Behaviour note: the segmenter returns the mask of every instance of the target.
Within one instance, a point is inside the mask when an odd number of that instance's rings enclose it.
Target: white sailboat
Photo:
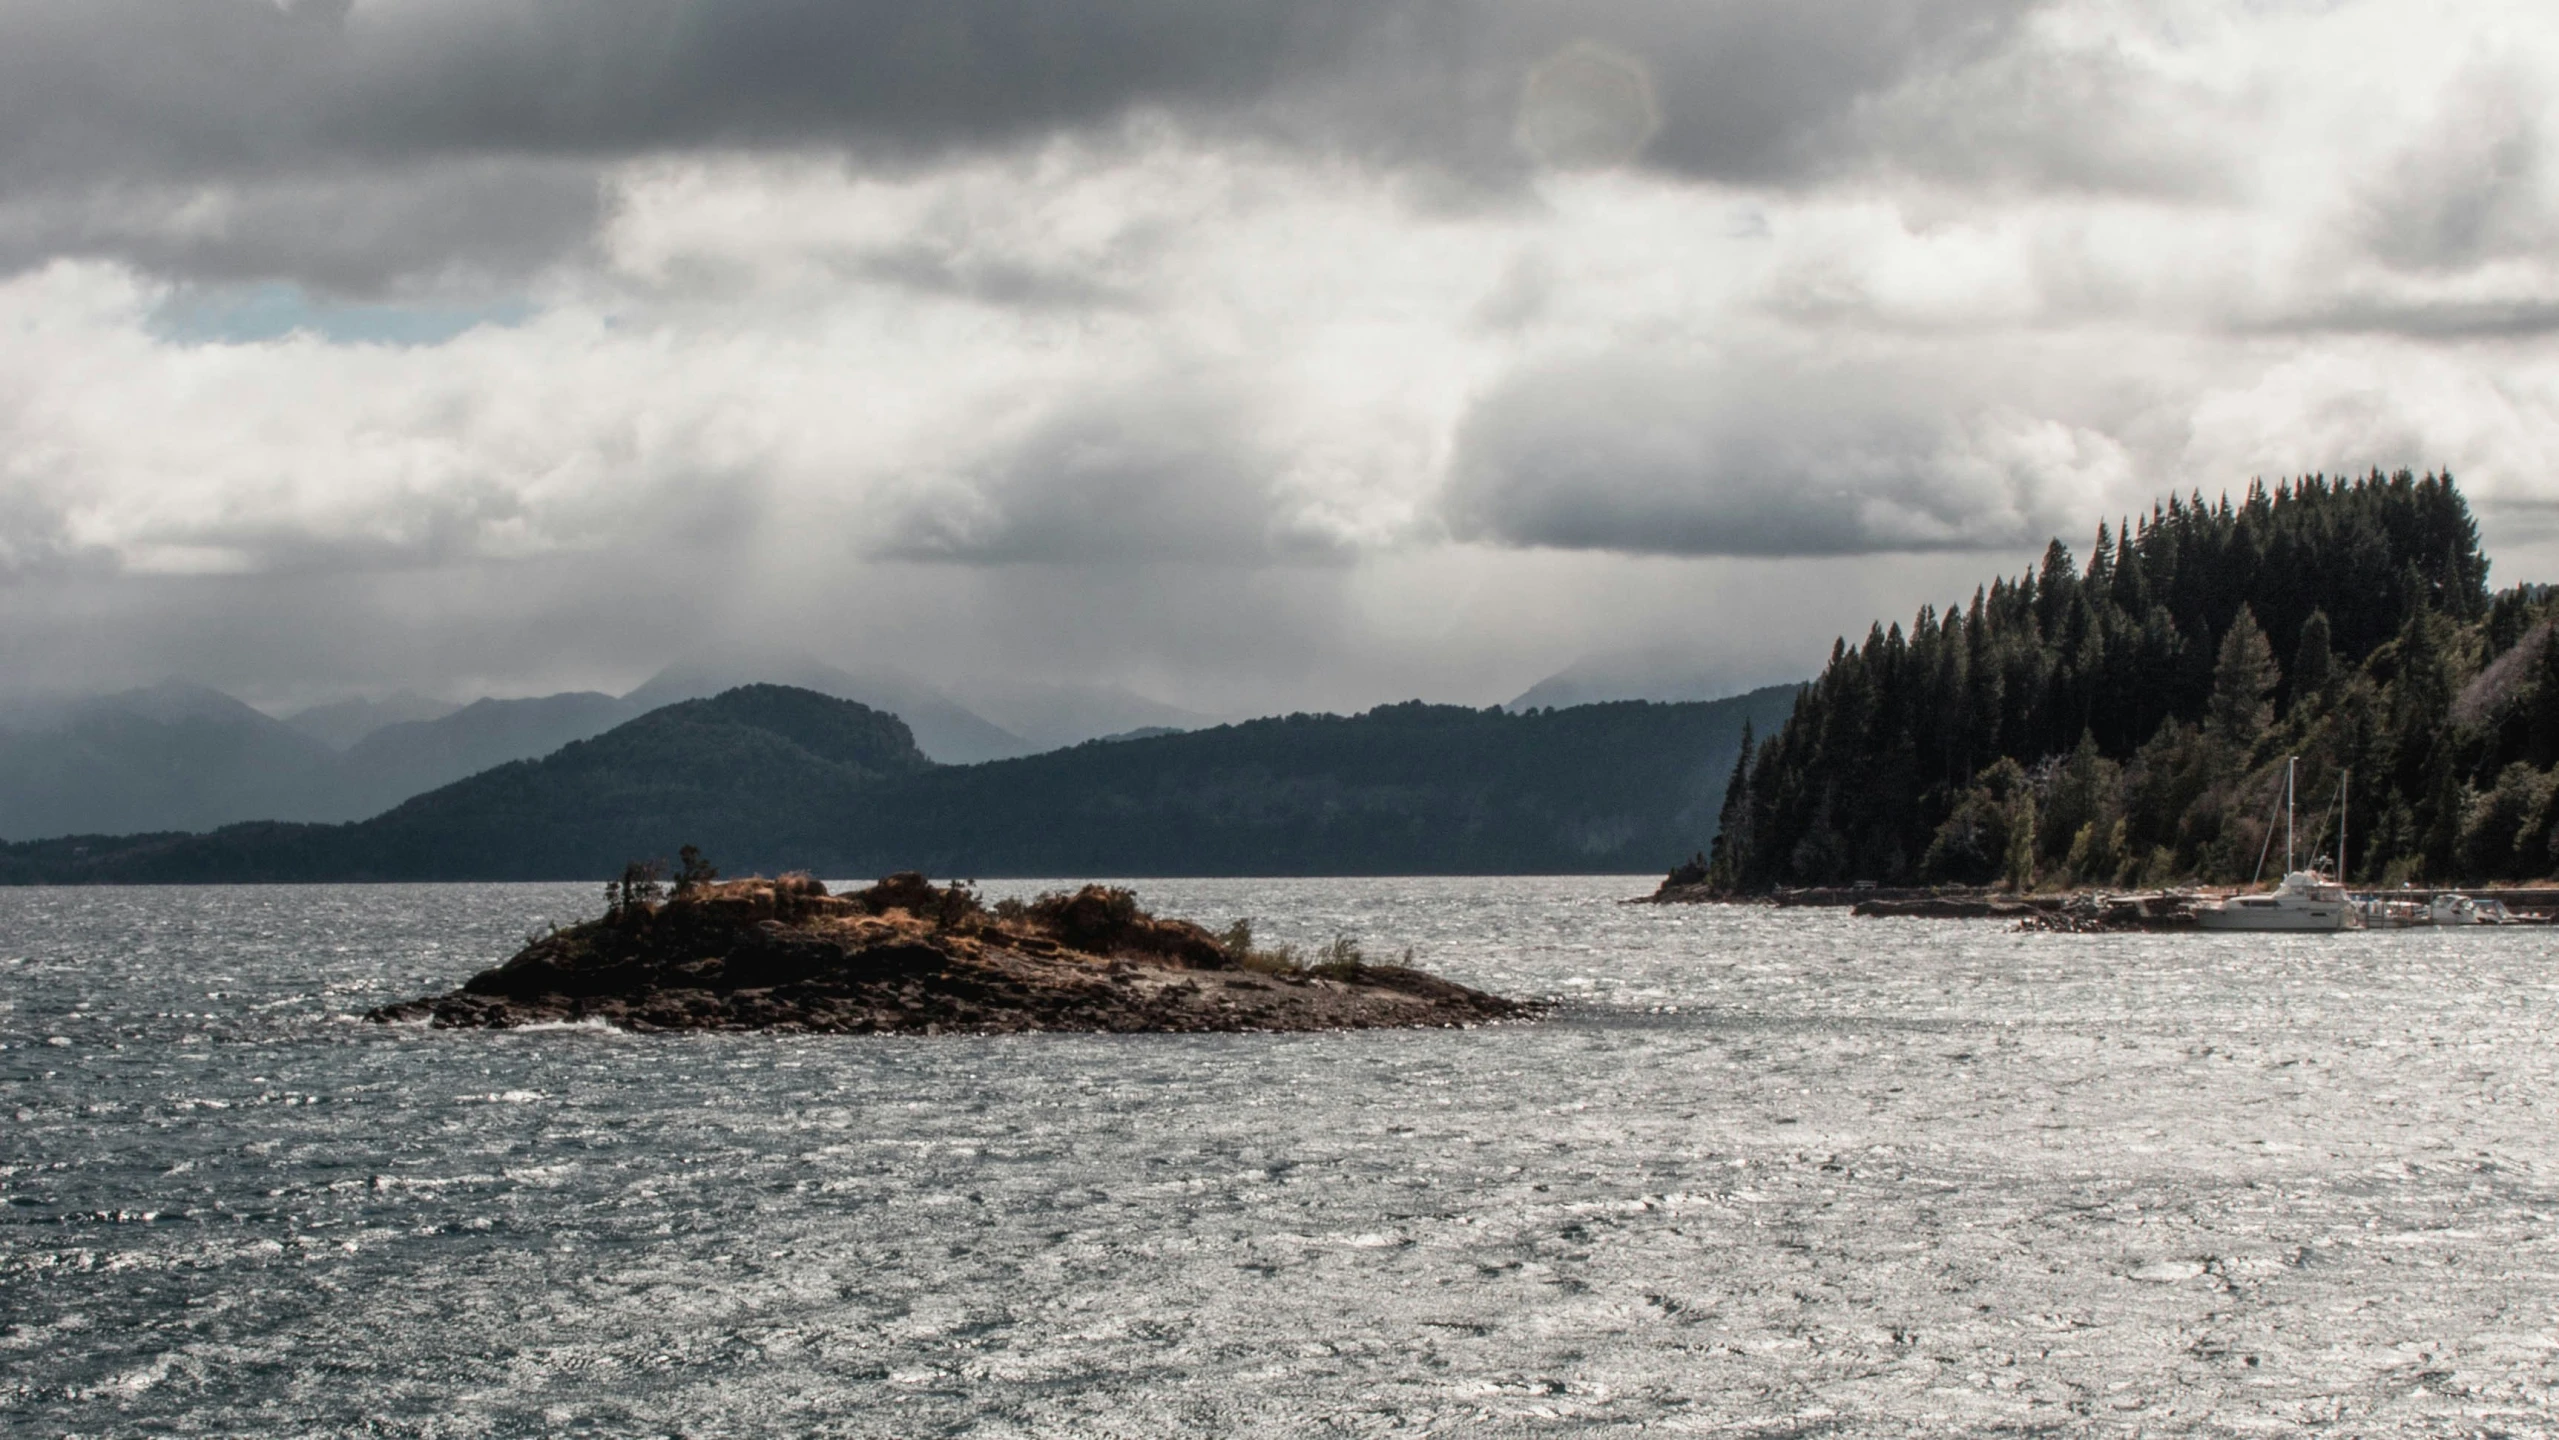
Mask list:
[[[2356,908],[2341,884],[2311,869],[2295,869],[2294,790],[2297,756],[2287,760],[2283,802],[2286,842],[2285,873],[2275,889],[2269,893],[2237,895],[2196,907],[2197,925],[2208,930],[2308,932],[2337,931],[2359,924]],[[2339,796],[2339,853],[2344,853],[2343,781]]]

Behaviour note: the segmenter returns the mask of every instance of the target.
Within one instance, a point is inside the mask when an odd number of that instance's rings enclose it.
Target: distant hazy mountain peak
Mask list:
[[[96,697],[79,703],[78,712],[84,715],[117,714],[168,724],[192,720],[211,720],[244,724],[274,723],[270,717],[225,692],[188,680],[173,678],[135,689]]]
[[[483,698],[437,718],[407,721],[381,726],[349,747],[342,758],[342,813],[351,817],[377,813],[410,797],[508,762],[545,756],[570,743],[602,733],[640,713],[640,706],[600,692],[567,692],[562,694],[506,700]]]
[[[224,692],[186,679],[170,678],[150,685],[112,692],[23,692],[0,699],[0,729],[28,732],[52,732],[105,718],[137,719],[165,725],[192,720],[210,720],[233,725],[272,726],[278,722]]]
[[[954,688],[958,698],[1040,749],[1061,748],[1097,738],[1123,738],[1133,732],[1157,733],[1198,729],[1218,723],[1216,717],[1178,707],[1115,684],[980,680]]]
[[[1786,679],[1682,646],[1666,645],[1598,653],[1586,657],[1536,683],[1505,706],[1514,712],[1545,707],[1559,708],[1621,700],[1679,702],[1724,699]]]
[[[112,694],[50,699],[13,707],[14,723],[0,739],[0,837],[27,838],[44,835],[206,828],[243,819],[326,814],[333,756],[326,746],[220,691],[181,679]]]
[[[782,684],[829,694],[825,686],[851,682],[853,675],[804,651],[780,647],[731,645],[697,652],[676,659],[621,697],[643,710],[682,701],[706,698],[743,685],[758,683]]]
[[[343,752],[388,725],[437,720],[462,707],[403,689],[379,698],[352,696],[304,708],[282,717],[285,723]]]

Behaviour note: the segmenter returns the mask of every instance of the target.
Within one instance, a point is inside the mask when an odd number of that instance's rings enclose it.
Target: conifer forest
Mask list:
[[[1776,733],[1744,741],[1703,878],[1729,893],[1852,882],[2124,887],[2273,878],[2284,862],[2280,799],[2287,757],[2297,756],[2298,847],[2360,885],[2532,878],[2559,871],[2559,601],[2545,585],[2491,591],[2475,522],[2452,477],[2402,473],[2250,486],[2240,501],[2171,498],[2124,525],[2101,525],[2084,566],[2056,539],[2032,572],[1996,581],[1964,602],[1839,643]],[[2340,792],[2348,825],[2338,854]]]

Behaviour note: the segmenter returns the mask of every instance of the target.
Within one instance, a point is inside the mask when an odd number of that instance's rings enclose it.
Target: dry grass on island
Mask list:
[[[532,939],[519,954],[446,994],[379,1008],[369,1020],[499,1029],[537,1023],[599,1022],[634,1031],[753,1030],[841,1033],[1192,1032],[1461,1026],[1532,1017],[1544,1007],[1479,992],[1402,965],[1370,964],[1347,937],[1312,956],[1253,946],[1249,922],[1219,934],[1187,921],[1149,916],[1128,890],[1098,886],[987,906],[967,885],[940,887],[909,871],[841,896],[805,876],[720,882],[694,865],[663,898],[651,873],[637,870],[610,891],[606,915]]]

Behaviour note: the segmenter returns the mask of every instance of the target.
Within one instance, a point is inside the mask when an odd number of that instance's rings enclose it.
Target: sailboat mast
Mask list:
[[[2287,844],[2287,860],[2285,872],[2288,876],[2295,869],[2294,798],[2294,782],[2297,757],[2288,757],[2285,791],[2285,809]]]

